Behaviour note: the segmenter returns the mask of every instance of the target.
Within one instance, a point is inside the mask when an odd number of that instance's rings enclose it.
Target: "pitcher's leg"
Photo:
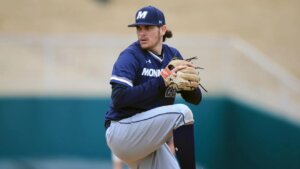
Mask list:
[[[168,145],[166,144],[164,144],[154,152],[149,155],[143,159],[139,161],[137,165],[139,169],[180,169],[179,165],[175,157],[169,149]]]
[[[193,115],[190,109],[186,106],[182,104],[174,104],[176,105],[164,106],[157,108],[144,112],[138,114],[129,118],[121,120],[122,121],[112,123],[110,127],[107,130],[107,142],[112,151],[120,158],[127,163],[132,163],[141,160],[150,154],[155,151],[171,137],[173,130],[179,127],[188,123],[194,123]]]
[[[175,130],[174,130],[173,134],[175,150],[177,159],[180,165],[180,168],[183,169],[196,169],[195,154],[194,135],[194,126],[192,123],[191,125],[187,125],[181,126]]]
[[[127,163],[131,163],[135,161],[141,160],[157,149],[171,137],[172,137],[173,128],[175,122],[178,117],[173,117],[176,115],[168,114],[167,115],[157,118],[148,119],[142,123],[123,124],[118,122],[114,122],[107,130],[107,141],[108,145],[113,152],[121,159]]]

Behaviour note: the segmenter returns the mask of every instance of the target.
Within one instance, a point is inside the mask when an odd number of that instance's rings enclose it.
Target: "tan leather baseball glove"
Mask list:
[[[194,90],[199,86],[200,78],[198,71],[197,71],[195,66],[189,61],[191,60],[180,60],[176,59],[171,61],[161,73],[161,75],[163,78],[167,87],[171,86],[176,88],[177,91],[187,91]]]

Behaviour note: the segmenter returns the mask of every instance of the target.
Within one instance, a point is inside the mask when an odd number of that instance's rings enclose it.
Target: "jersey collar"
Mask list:
[[[162,62],[164,58],[164,53],[163,51],[162,58],[150,51],[148,51],[150,54],[151,55],[157,60],[160,62]]]

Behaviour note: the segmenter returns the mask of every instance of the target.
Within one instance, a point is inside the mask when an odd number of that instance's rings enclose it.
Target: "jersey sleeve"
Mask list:
[[[139,65],[138,61],[132,53],[128,51],[123,51],[125,52],[122,52],[117,60],[114,65],[113,68],[112,74],[110,79],[110,83],[116,83],[124,85],[131,87],[133,87],[133,84],[136,77],[137,71],[139,69]]]
[[[175,57],[179,59],[183,59],[183,58],[180,52],[176,49],[172,47],[170,47],[170,49],[174,58],[175,58]]]
[[[180,92],[183,99],[188,102],[196,105],[200,103],[202,99],[202,94],[200,89],[199,87],[194,90],[192,91],[182,91]]]
[[[132,87],[127,87],[123,85],[117,84],[112,84],[112,94],[111,96],[113,105],[115,109],[116,110],[120,110],[126,108],[133,108],[141,110],[145,110],[150,109],[148,108],[152,106],[154,98],[158,99],[164,93],[166,88],[162,77],[158,77],[150,80],[142,84]],[[131,112],[134,113],[136,112]]]

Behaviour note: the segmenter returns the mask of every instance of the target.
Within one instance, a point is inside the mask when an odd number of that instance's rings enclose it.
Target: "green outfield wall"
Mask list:
[[[4,97],[0,97],[0,158],[13,158],[34,157],[32,158],[67,157],[71,156],[78,157],[110,159],[110,152],[105,142],[105,130],[103,125],[104,115],[107,109],[109,102],[109,98],[91,97]],[[208,169],[300,169],[300,128],[296,125],[270,115],[270,113],[235,100],[225,97],[206,97],[200,105],[196,106],[190,105],[195,117],[196,146],[197,162]],[[177,102],[183,102],[180,98]]]

